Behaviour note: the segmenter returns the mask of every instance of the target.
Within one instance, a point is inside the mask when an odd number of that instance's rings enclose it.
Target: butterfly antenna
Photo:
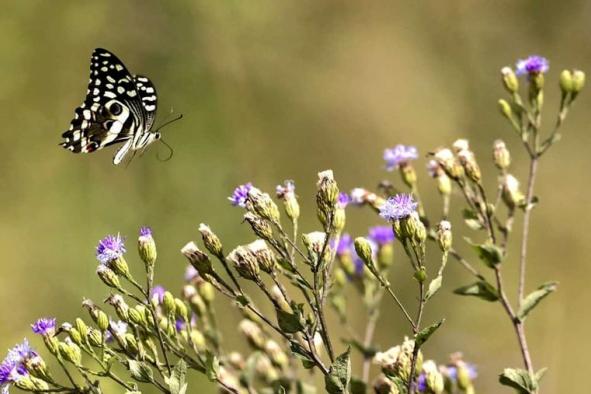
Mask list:
[[[173,157],[174,151],[172,147],[162,139],[158,140],[167,147],[169,151],[169,156],[163,159],[157,153],[157,156],[158,160],[164,162],[169,160]]]
[[[166,126],[179,120],[183,118],[183,114],[178,114],[177,116],[167,121],[166,121],[155,130],[155,131],[159,131],[160,130]]]

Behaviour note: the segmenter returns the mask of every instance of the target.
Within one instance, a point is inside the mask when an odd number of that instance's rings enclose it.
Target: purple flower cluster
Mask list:
[[[369,233],[368,235],[369,239],[379,246],[383,246],[389,243],[394,241],[394,234],[393,230],[391,226],[374,226],[369,229]]]
[[[7,355],[0,365],[0,392],[3,394],[8,394],[10,385],[16,382],[20,379],[28,376],[28,372],[25,365],[26,361],[30,358],[38,356],[37,354],[29,345],[26,339],[21,344],[17,344],[11,349],[10,349]]]
[[[394,147],[390,149],[385,149],[383,157],[386,162],[386,170],[391,171],[397,168],[401,165],[409,162],[418,158],[418,151],[416,147],[412,146],[407,146],[399,144]]]
[[[162,304],[163,300],[164,294],[166,290],[163,286],[157,285],[152,288],[151,293],[151,299],[156,301],[157,304]]]
[[[252,188],[252,183],[246,183],[235,188],[233,192],[232,196],[228,197],[228,199],[232,204],[233,206],[237,206],[245,208],[249,193]]]
[[[96,249],[96,257],[98,261],[102,264],[106,264],[123,256],[126,251],[123,237],[122,239],[118,233],[117,236],[108,235],[100,241]]]
[[[348,193],[342,192],[340,193],[339,194],[337,200],[337,205],[338,207],[343,209],[347,207],[347,205],[351,202],[351,198]]]
[[[276,193],[277,197],[284,200],[293,197],[295,194],[295,184],[294,182],[290,180],[286,180],[283,185],[277,185],[276,188]]]
[[[55,332],[56,322],[56,318],[39,318],[35,323],[31,325],[31,327],[34,333],[44,336],[51,336]]]
[[[409,216],[416,211],[418,205],[410,194],[397,194],[397,195],[388,199],[380,209],[380,216],[387,220],[392,221],[398,220]]]
[[[151,238],[152,236],[152,232],[151,228],[147,226],[144,226],[140,228],[139,235],[141,237]]]
[[[549,69],[549,63],[547,59],[541,56],[536,55],[532,55],[525,59],[520,59],[516,64],[516,75],[533,75],[541,73],[546,73]]]

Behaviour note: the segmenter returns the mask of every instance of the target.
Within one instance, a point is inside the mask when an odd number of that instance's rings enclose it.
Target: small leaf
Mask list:
[[[445,319],[443,319],[438,322],[433,324],[430,326],[425,328],[415,335],[415,344],[420,347],[421,346],[425,343],[434,332],[444,323]]]
[[[474,296],[490,302],[494,302],[499,299],[498,294],[496,290],[492,285],[487,282],[483,281],[479,281],[472,284],[454,290],[455,294],[467,296]]]
[[[302,331],[304,327],[303,322],[301,310],[301,305],[292,305],[293,313],[289,313],[284,311],[280,309],[276,309],[277,317],[278,324],[282,331],[291,334],[296,333]]]
[[[527,316],[544,298],[557,289],[557,282],[548,282],[543,284],[536,290],[529,294],[525,298],[522,302],[522,305],[517,314],[518,319],[524,321]]]
[[[315,365],[314,361],[309,357],[308,352],[305,348],[296,342],[291,342],[290,344],[290,348],[293,354],[302,361],[302,365],[303,365],[305,369],[310,369],[314,367]]]
[[[344,353],[338,356],[332,365],[329,370],[329,374],[325,376],[325,388],[328,393],[333,394],[339,394],[348,392],[351,376],[350,347]]]
[[[187,367],[186,362],[181,358],[174,368],[171,375],[167,380],[168,387],[169,387],[171,394],[185,394],[187,388],[186,377]]]
[[[496,265],[502,262],[503,256],[502,249],[495,245],[490,243],[478,244],[473,243],[470,239],[466,237],[465,239],[477,252],[479,257],[488,267],[492,268]]]
[[[428,287],[428,289],[425,296],[425,299],[428,300],[439,290],[442,284],[442,279],[443,279],[441,275],[438,275],[436,278],[431,281]]]
[[[128,362],[128,368],[132,377],[136,380],[140,382],[149,383],[153,381],[153,371],[146,363],[130,359]]]
[[[534,377],[535,383],[539,388],[539,383],[542,379],[547,371],[548,368],[542,368],[536,372],[535,376]]]
[[[478,217],[475,212],[469,209],[463,209],[462,213],[465,222],[468,227],[473,230],[479,230],[483,228],[483,227]]]
[[[358,378],[352,377],[351,379],[350,386],[350,390],[351,394],[366,394],[367,390],[367,385],[362,380]]]
[[[236,297],[236,301],[243,307],[248,305],[249,303],[250,305],[250,300],[244,295],[239,295]]]
[[[217,357],[213,354],[207,350],[206,355],[205,365],[206,369],[206,374],[209,380],[211,381],[215,381],[218,375],[219,371],[219,361]]]
[[[527,394],[535,392],[537,388],[537,384],[533,382],[530,376],[527,371],[520,369],[505,368],[503,372],[499,377],[499,382],[504,385],[511,387],[515,389],[521,394]]]

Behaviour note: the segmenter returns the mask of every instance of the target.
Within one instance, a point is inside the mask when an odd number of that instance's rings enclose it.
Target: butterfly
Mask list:
[[[115,144],[123,143],[113,158],[113,164],[120,164],[129,152],[140,151],[161,138],[160,132],[151,130],[155,120],[157,105],[157,94],[153,83],[145,76],[131,74],[119,59],[112,53],[106,49],[98,48],[92,53],[90,68],[90,76],[86,98],[82,104],[75,110],[75,114],[68,130],[61,135],[66,140],[60,145],[74,153],[90,153]]]

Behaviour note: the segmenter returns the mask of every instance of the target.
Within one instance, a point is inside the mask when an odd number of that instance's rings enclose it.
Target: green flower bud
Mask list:
[[[138,239],[138,250],[140,257],[145,264],[147,270],[151,270],[154,265],[157,258],[157,254],[156,245],[152,235],[151,229],[147,227],[143,227],[140,231],[140,235]]]
[[[510,105],[506,100],[502,99],[501,98],[498,102],[499,109],[502,115],[506,117],[507,119],[511,120],[513,117],[513,113]]]
[[[121,295],[115,294],[109,297],[105,302],[113,306],[119,318],[124,321],[129,321],[129,307]]]
[[[233,263],[239,275],[248,280],[259,281],[260,279],[259,275],[260,269],[259,264],[256,258],[246,247],[242,246],[238,246],[228,255],[227,259]]]
[[[438,244],[440,248],[443,252],[447,252],[451,249],[452,243],[452,239],[451,224],[449,221],[443,220],[438,224],[437,231],[437,238]]]
[[[573,91],[573,76],[571,71],[569,70],[563,70],[560,75],[559,81],[559,85],[563,95],[567,95]]]
[[[127,263],[124,257],[120,256],[115,259],[109,261],[108,266],[111,270],[113,270],[116,274],[125,278],[131,278],[131,274]]]
[[[59,341],[57,337],[46,335],[44,335],[43,338],[44,344],[51,354],[56,355],[57,355],[59,351],[58,347],[59,345]]]
[[[207,307],[205,303],[199,294],[194,294],[189,301],[192,311],[199,317],[201,317],[207,314]]]
[[[175,311],[175,301],[174,297],[169,291],[165,291],[163,297],[162,301],[162,305],[164,310],[167,315],[174,315]]]
[[[284,186],[280,185],[276,188],[277,197],[282,200],[283,200],[284,204],[285,211],[290,220],[293,222],[297,221],[300,215],[300,207],[295,194],[295,186],[294,182],[290,180],[286,180],[284,183]]]
[[[129,320],[131,322],[136,325],[142,326],[145,327],[146,325],[146,321],[144,318],[144,313],[142,310],[141,313],[138,309],[134,308],[130,308],[128,312]]]
[[[98,310],[96,320],[95,322],[100,330],[104,332],[108,329],[109,325],[109,320],[108,315],[104,312],[100,310]]]
[[[457,161],[454,155],[450,149],[445,148],[435,151],[434,157],[436,161],[441,167],[452,179],[457,180],[463,178],[464,172],[462,165]]]
[[[400,174],[403,181],[407,186],[412,188],[417,182],[417,177],[416,172],[414,168],[410,163],[411,162],[403,162],[399,167]]]
[[[573,94],[576,95],[582,90],[585,84],[585,74],[583,71],[579,70],[573,70],[572,77],[573,81],[572,90]]]
[[[341,206],[338,204],[334,211],[333,224],[333,228],[335,233],[341,233],[345,227],[346,223],[346,217],[345,208]]]
[[[202,299],[209,305],[209,304],[214,303],[213,302],[215,298],[215,290],[214,286],[210,283],[205,281],[199,281],[197,284],[197,290]]]
[[[218,257],[223,257],[223,249],[222,244],[218,236],[214,233],[212,231],[209,226],[203,223],[199,224],[199,231],[202,236],[203,242],[207,250],[212,254]]]
[[[465,363],[461,361],[460,360],[457,364],[457,383],[459,388],[463,390],[465,390],[471,387],[472,385],[471,379],[470,377],[470,373]]]
[[[416,270],[413,276],[419,283],[424,283],[427,278],[427,274],[425,269],[424,267],[420,267],[417,271]]]
[[[15,386],[20,389],[26,391],[33,391],[37,388],[32,376],[22,376],[17,379],[14,383]],[[49,388],[47,384],[45,384],[45,388]],[[8,391],[5,392],[8,393]],[[8,386],[3,386],[6,387]]]
[[[518,79],[511,67],[503,67],[501,70],[503,84],[506,90],[510,93],[516,93],[519,88],[519,84]]]
[[[330,210],[335,207],[338,199],[339,190],[333,174],[332,170],[326,170],[318,173],[317,196],[317,201],[319,206],[322,205],[330,208]]]
[[[251,212],[247,212],[244,216],[244,220],[248,222],[252,229],[255,234],[259,237],[265,240],[269,240],[273,239],[273,231],[270,222],[267,220],[265,220],[255,214]]]
[[[481,179],[481,172],[479,167],[477,163],[473,152],[465,149],[458,152],[458,158],[460,163],[464,169],[465,173],[470,180],[475,183],[479,183]]]
[[[81,351],[79,347],[68,338],[66,338],[65,342],[60,342],[58,347],[60,355],[65,359],[75,365],[80,365],[81,361]]]
[[[362,237],[357,237],[354,241],[355,251],[356,249],[357,254],[369,269],[375,269],[374,267],[373,254],[372,247],[370,243],[366,238]]]
[[[100,264],[97,268],[96,272],[100,279],[108,286],[117,289],[121,289],[120,283],[119,279],[113,270],[102,264]]]
[[[423,363],[422,369],[425,374],[425,378],[426,384],[428,389],[431,394],[439,394],[443,393],[444,389],[444,379],[442,374],[440,373],[436,364],[433,360],[428,360]]]
[[[138,344],[136,339],[134,335],[130,333],[126,333],[124,336],[124,340],[126,348],[126,350],[133,354],[133,355],[138,354],[139,350]]]
[[[201,251],[194,242],[189,242],[181,249],[181,253],[188,259],[190,263],[198,272],[202,277],[204,277],[212,272],[213,270],[211,261],[208,255]]]
[[[501,188],[502,186],[501,196],[504,202],[508,208],[513,209],[517,206],[523,206],[525,203],[525,195],[521,191],[519,185],[519,181],[515,177],[510,174],[506,174],[501,180]]]
[[[68,332],[69,337],[71,338],[74,343],[78,345],[82,345],[84,342],[82,337],[80,333],[77,329],[73,328],[71,328]]]
[[[409,237],[416,243],[420,245],[424,244],[427,237],[426,229],[424,225],[421,221],[417,212],[413,212],[412,214],[400,220],[401,231],[403,235]]]
[[[191,342],[198,353],[205,351],[206,347],[205,337],[203,335],[200,331],[196,329],[192,329],[190,335]]]
[[[503,171],[508,169],[509,165],[510,167],[511,159],[510,153],[508,150],[504,141],[499,139],[494,142],[493,147],[493,160],[496,167]]]
[[[286,368],[289,364],[289,360],[285,352],[281,348],[278,343],[270,339],[266,341],[265,347],[265,351],[274,365],[282,369]]]
[[[176,316],[181,319],[188,322],[189,318],[188,309],[186,305],[181,299],[177,298],[174,299]]]
[[[394,258],[394,247],[392,243],[389,243],[379,246],[377,254],[377,260],[378,266],[380,270],[384,270],[391,266],[393,262]]]
[[[91,346],[96,347],[102,346],[103,339],[103,335],[100,331],[93,328],[90,328],[88,334],[88,340]]]
[[[338,267],[335,267],[333,274],[335,287],[336,286],[340,288],[344,287],[347,283],[347,276],[344,270]]]
[[[262,331],[258,325],[250,320],[244,319],[239,324],[239,329],[241,333],[245,336],[249,344],[254,348],[260,350],[264,350],[266,340]]]
[[[269,194],[261,192],[257,187],[251,187],[248,192],[248,200],[251,204],[253,211],[261,217],[274,223],[279,223],[280,219],[279,209],[275,203],[271,198]]]
[[[75,322],[75,326],[78,331],[83,338],[86,338],[88,335],[89,329],[85,322],[80,318],[76,318]]]

